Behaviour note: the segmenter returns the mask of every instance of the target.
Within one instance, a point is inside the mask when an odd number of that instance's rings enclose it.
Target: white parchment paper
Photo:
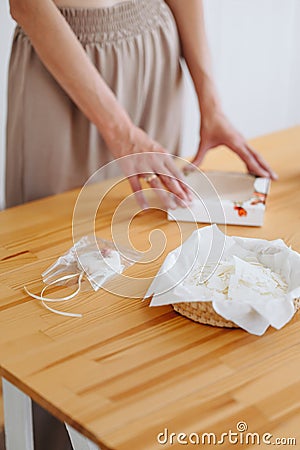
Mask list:
[[[300,255],[288,247],[280,239],[272,241],[246,238],[225,236],[215,224],[195,231],[181,246],[168,254],[158,273],[147,292],[145,298],[153,295],[150,306],[158,306],[183,302],[211,301],[216,312],[226,319],[232,321],[250,333],[262,336],[269,326],[280,329],[292,318],[295,312],[294,299],[300,297]],[[221,292],[224,287],[221,279],[217,277],[218,272],[226,270],[226,264],[231,272],[230,281],[230,292],[225,295]],[[195,274],[197,274],[197,286],[195,282]]]

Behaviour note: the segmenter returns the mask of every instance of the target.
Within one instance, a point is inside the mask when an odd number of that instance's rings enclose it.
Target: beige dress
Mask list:
[[[172,153],[179,154],[182,116],[183,82],[180,60],[180,46],[176,24],[169,8],[163,0],[135,0],[104,8],[60,8],[61,13],[67,21],[91,59],[135,124],[143,129]],[[9,71],[6,176],[6,203],[8,207],[84,185],[92,173],[112,159],[97,129],[80,111],[43,65],[23,30],[18,25],[14,36]],[[104,176],[116,175],[107,171]]]

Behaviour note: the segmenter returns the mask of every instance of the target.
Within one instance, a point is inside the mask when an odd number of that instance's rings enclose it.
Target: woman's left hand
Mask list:
[[[220,145],[225,145],[238,155],[244,162],[249,172],[256,175],[270,178],[275,180],[279,178],[267,162],[263,159],[261,155],[248,145],[245,139],[232,125],[222,111],[218,109],[212,112],[202,115],[200,131],[200,144],[196,155],[192,162],[194,165],[198,166],[202,161],[207,151]]]

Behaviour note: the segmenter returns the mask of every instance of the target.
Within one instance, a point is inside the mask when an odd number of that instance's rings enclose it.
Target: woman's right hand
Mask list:
[[[183,206],[189,201],[191,195],[182,180],[182,174],[175,165],[171,155],[160,145],[148,137],[146,133],[133,125],[129,117],[86,54],[83,48],[54,3],[50,0],[41,1],[37,0],[10,0],[11,13],[14,18],[21,26],[29,37],[31,42],[43,63],[56,80],[91,122],[95,124],[115,158],[130,155],[136,155],[131,158],[126,158],[123,162],[123,171],[128,178],[138,202],[143,209],[149,207],[141,189],[140,178],[152,174],[152,179],[149,183],[152,188],[157,188],[156,192],[163,202],[165,208],[174,208],[179,204]],[[168,192],[162,188],[167,188]]]
[[[173,156],[166,151],[159,143],[153,140],[141,129],[131,124],[127,129],[125,134],[121,133],[105,139],[108,146],[115,159],[126,157],[120,161],[123,172],[127,176],[138,203],[143,209],[147,209],[149,206],[143,193],[140,178],[145,179],[154,190],[162,202],[165,208],[169,208],[174,209],[179,206],[184,207],[190,204],[192,200],[192,196],[191,192],[183,180],[183,175],[174,162]]]

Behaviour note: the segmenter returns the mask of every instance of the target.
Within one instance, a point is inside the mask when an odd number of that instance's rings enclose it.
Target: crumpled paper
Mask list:
[[[300,297],[300,255],[291,249],[280,239],[272,241],[257,239],[225,236],[215,224],[195,231],[181,246],[168,254],[158,273],[147,292],[145,298],[153,295],[150,306],[158,306],[182,302],[211,301],[215,311],[224,318],[233,322],[250,333],[262,336],[269,326],[280,329],[292,318],[295,312],[294,299]]]

